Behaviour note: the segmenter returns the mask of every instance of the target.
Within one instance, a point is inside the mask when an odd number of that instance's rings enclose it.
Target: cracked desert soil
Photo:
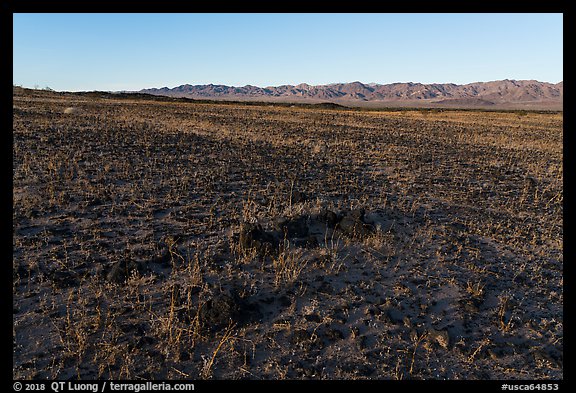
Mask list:
[[[13,105],[13,377],[17,379],[479,379],[563,379],[563,121],[561,113],[414,110],[372,111],[189,102],[33,91],[14,88]]]

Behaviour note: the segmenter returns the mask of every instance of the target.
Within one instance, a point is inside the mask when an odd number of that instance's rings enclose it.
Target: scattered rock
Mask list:
[[[59,288],[68,288],[80,285],[79,284],[79,279],[77,274],[73,272],[69,271],[54,271],[50,276],[54,284]]]
[[[326,294],[330,294],[328,295],[334,294],[334,290],[335,291],[333,287],[329,282],[325,281],[323,282],[322,282],[318,289],[318,292],[321,293]]]
[[[375,368],[369,365],[365,364],[359,364],[354,372],[356,375],[364,377],[368,377],[373,374],[376,370]]]
[[[184,350],[183,349],[180,353],[179,358],[180,361],[187,361],[191,359],[190,353],[188,351]]]
[[[338,229],[348,236],[354,238],[363,238],[368,236],[374,232],[374,226],[364,221],[364,209],[356,209],[349,212],[346,212],[343,217],[339,222],[337,226]]]
[[[366,316],[370,316],[372,317],[376,315],[380,315],[381,314],[381,310],[378,307],[374,306],[369,306],[365,308],[364,313]]]
[[[482,300],[477,298],[464,298],[466,299],[461,299],[459,302],[463,309],[466,314],[475,314],[479,312],[479,308],[482,303]]]
[[[32,266],[24,266],[23,264],[19,264],[17,267],[12,270],[13,274],[13,280],[15,281],[19,279],[26,279],[36,277],[37,273],[36,269],[32,268]]]
[[[153,345],[155,342],[156,344],[157,339],[151,336],[142,336],[137,340],[136,347],[137,348],[141,349],[146,346]]]
[[[335,212],[328,210],[323,210],[318,216],[318,220],[322,222],[326,223],[329,228],[333,228],[337,225],[341,218]]]
[[[339,367],[343,372],[347,373],[352,374],[356,377],[368,377],[373,374],[377,370],[369,364],[359,364],[355,362],[351,361],[347,361],[342,363]]]
[[[303,329],[298,329],[296,330],[295,330],[291,338],[291,343],[295,345],[298,345],[303,343],[311,339],[311,335],[307,330]]]
[[[365,213],[365,209],[361,208],[356,208],[358,209],[354,209],[346,213],[346,214],[344,215],[349,217],[354,218],[360,221],[364,221]]]
[[[543,348],[540,348],[533,350],[532,355],[536,364],[543,364],[549,367],[560,368],[563,364],[563,356],[562,352],[552,348],[547,350]]]
[[[322,317],[320,315],[313,313],[311,314],[304,315],[304,317],[307,321],[312,322],[320,322],[322,321]]]
[[[305,202],[308,198],[306,194],[298,190],[293,190],[291,193],[291,202],[292,204],[297,203]]]
[[[318,376],[319,374],[318,370],[311,364],[305,361],[298,361],[295,366],[294,370],[297,374],[295,375],[299,378],[314,378]]]
[[[368,348],[369,344],[369,340],[368,336],[360,336],[359,345],[360,349],[364,349]]]
[[[146,327],[141,323],[135,323],[127,322],[119,325],[119,329],[124,333],[132,333],[137,336],[142,337],[144,337],[146,332]]]
[[[124,259],[115,263],[107,274],[106,279],[111,282],[118,283],[123,283],[133,274],[140,275],[144,273],[144,269],[141,263],[131,260]]]
[[[399,310],[394,308],[391,308],[387,309],[385,314],[392,323],[399,324],[403,324],[404,322],[404,314]]]
[[[339,329],[331,326],[325,329],[324,334],[325,338],[330,342],[334,342],[338,340],[344,339],[344,335],[342,331]]]

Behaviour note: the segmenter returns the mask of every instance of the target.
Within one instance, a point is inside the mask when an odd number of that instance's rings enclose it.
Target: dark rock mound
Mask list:
[[[199,314],[202,330],[207,331],[212,333],[227,327],[231,324],[238,326],[245,324],[258,319],[262,317],[259,305],[242,298],[235,291],[226,291],[218,294],[210,298],[201,308]]]
[[[263,230],[261,224],[243,223],[240,229],[239,238],[239,243],[241,250],[245,251],[246,250],[256,249],[257,252],[262,254],[271,253],[278,249],[279,241],[274,235]]]
[[[302,216],[295,218],[281,218],[277,220],[276,225],[276,229],[280,231],[284,236],[286,238],[303,238],[309,236],[308,220],[308,216]]]

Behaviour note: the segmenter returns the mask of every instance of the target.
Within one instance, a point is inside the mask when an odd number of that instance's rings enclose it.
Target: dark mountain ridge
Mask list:
[[[326,85],[311,85],[305,84],[261,87],[250,85],[240,87],[210,84],[206,85],[194,85],[186,84],[172,88],[165,87],[144,89],[138,92],[173,97],[181,97],[207,99],[250,100],[299,101],[323,101],[352,104],[377,103],[401,105],[430,104],[434,105],[499,106],[513,104],[527,105],[536,104],[547,106],[563,106],[563,81],[555,84],[533,80],[507,80],[478,82],[461,85],[450,83],[441,83],[425,84],[412,82],[385,84],[365,84],[359,81],[348,83],[337,83]]]

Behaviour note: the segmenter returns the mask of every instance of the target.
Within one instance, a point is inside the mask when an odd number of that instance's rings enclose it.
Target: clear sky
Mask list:
[[[173,87],[185,84],[222,84],[235,86],[254,85],[262,87],[304,83],[315,85],[343,82],[381,83],[408,82],[461,84],[506,79],[531,79],[555,83],[563,80],[563,14],[502,14],[491,13],[473,14],[397,14],[162,14],[26,14],[13,14],[13,83],[27,87],[49,87],[57,91],[136,90],[153,87]]]

